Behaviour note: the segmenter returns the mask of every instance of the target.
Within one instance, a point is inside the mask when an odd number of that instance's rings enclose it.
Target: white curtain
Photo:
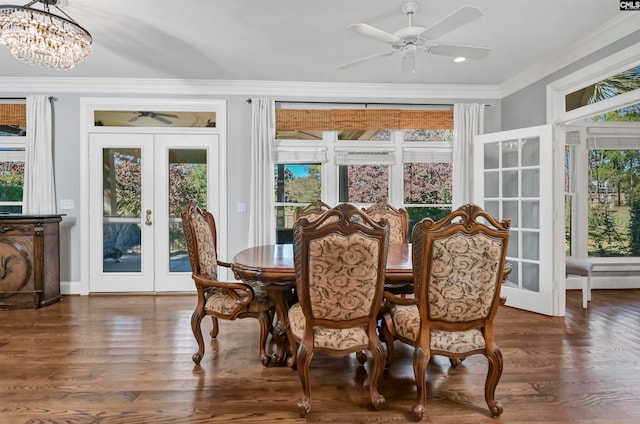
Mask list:
[[[252,109],[251,181],[250,200],[249,246],[256,246],[275,243],[275,230],[273,172],[274,139],[275,135],[275,102],[267,99],[251,99]]]
[[[25,152],[25,170],[23,199],[24,203],[23,210],[24,214],[38,215],[43,214],[57,214],[54,176],[52,142],[52,112],[49,96],[40,95],[27,97],[26,102],[27,121],[26,119],[27,134]]]
[[[454,131],[453,154],[453,193],[452,206],[454,210],[465,203],[473,201],[473,194],[474,190],[473,183],[474,174],[473,165],[473,136],[484,133],[484,104],[454,104]]]

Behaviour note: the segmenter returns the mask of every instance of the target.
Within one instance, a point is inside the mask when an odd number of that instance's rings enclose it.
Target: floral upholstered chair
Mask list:
[[[409,217],[407,211],[402,208],[398,209],[387,202],[381,200],[370,206],[363,209],[368,215],[377,220],[381,218],[386,218],[389,223],[390,231],[389,244],[404,244],[408,243],[409,233]]]
[[[417,389],[417,402],[412,412],[419,420],[424,414],[426,398],[426,370],[431,355],[441,355],[455,359],[461,359],[474,354],[483,354],[488,360],[488,372],[485,385],[485,399],[493,417],[499,417],[503,411],[502,405],[495,400],[495,390],[503,371],[503,356],[493,336],[493,323],[500,301],[500,291],[505,271],[505,262],[510,224],[509,218],[499,222],[476,205],[466,204],[439,221],[424,219],[415,226],[412,235],[412,256],[415,299],[408,299],[385,292],[385,297],[391,304],[390,310],[385,313],[383,327],[384,337],[389,349],[389,356],[393,356],[393,341],[397,339],[414,347],[413,364]]]
[[[266,352],[266,342],[268,335],[272,330],[272,326],[274,314],[274,305],[266,293],[258,288],[245,283],[219,281],[217,277],[217,266],[230,267],[229,263],[217,259],[216,228],[214,219],[211,213],[201,210],[192,200],[181,214],[183,228],[192,270],[192,277],[196,285],[198,302],[191,319],[192,330],[198,344],[198,351],[191,357],[195,363],[199,365],[204,353],[204,342],[201,329],[201,321],[206,316],[211,316],[213,325],[210,336],[215,339],[219,333],[218,319],[234,320],[238,318],[253,318],[258,320],[260,327],[260,355],[263,366],[269,365],[270,359]]]
[[[297,207],[294,211],[294,221],[296,221],[301,217],[307,217],[310,221],[318,217],[323,214],[332,207],[321,201],[316,201],[318,202],[313,202],[308,205],[304,207]]]
[[[371,217],[377,220],[384,217],[389,223],[390,234],[389,245],[400,244],[406,244],[409,240],[409,216],[406,210],[402,208],[396,208],[385,200],[380,200],[372,205],[362,209]],[[401,282],[386,281],[386,290],[396,294],[409,294],[413,293],[413,285]],[[367,357],[359,356],[359,360],[366,360]]]
[[[298,302],[290,307],[288,314],[289,325],[287,333],[293,346],[298,346],[296,363],[304,393],[303,399],[298,403],[304,417],[309,412],[311,403],[309,372],[310,363],[316,352],[333,355],[344,356],[360,351],[370,351],[373,357],[373,369],[369,388],[372,404],[377,410],[383,407],[385,399],[378,391],[378,385],[386,360],[386,351],[378,336],[376,329],[377,317],[382,301],[388,244],[388,228],[386,220],[375,221],[353,205],[341,204],[313,220],[302,217],[294,223],[294,257]]]

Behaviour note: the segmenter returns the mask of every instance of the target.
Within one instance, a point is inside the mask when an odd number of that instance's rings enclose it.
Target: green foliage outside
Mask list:
[[[640,150],[590,150],[589,164],[591,187],[588,220],[588,255],[593,256],[613,257],[626,256],[640,256],[640,183]],[[593,91],[587,103],[593,103],[640,88],[640,65],[597,83],[589,88]],[[593,122],[640,122],[640,104],[630,106],[592,117]]]

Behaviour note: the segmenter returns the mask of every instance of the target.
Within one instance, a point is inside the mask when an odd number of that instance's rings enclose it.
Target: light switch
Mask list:
[[[62,210],[70,210],[74,209],[74,200],[72,199],[61,199],[59,203],[59,208]]]

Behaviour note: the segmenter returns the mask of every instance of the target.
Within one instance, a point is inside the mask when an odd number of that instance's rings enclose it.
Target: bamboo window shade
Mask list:
[[[432,129],[436,130],[453,129],[453,110],[412,110],[390,109],[340,109],[326,110],[276,109],[276,128],[282,130],[354,130],[377,129]]]
[[[0,104],[0,125],[19,126],[26,126],[26,104]]]

